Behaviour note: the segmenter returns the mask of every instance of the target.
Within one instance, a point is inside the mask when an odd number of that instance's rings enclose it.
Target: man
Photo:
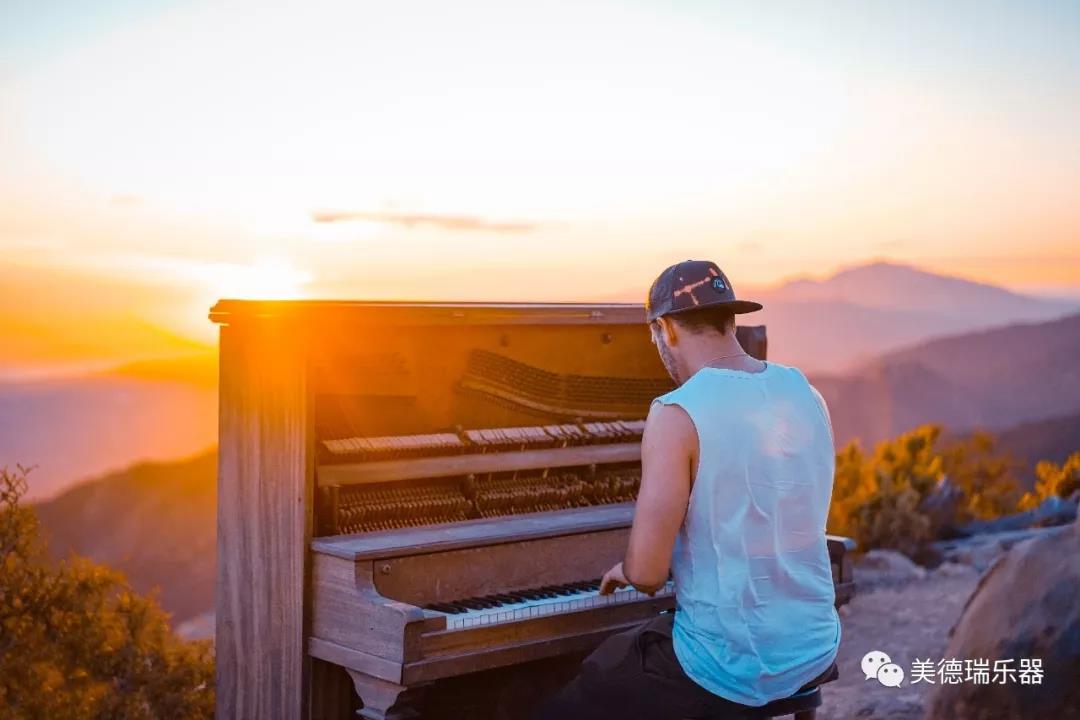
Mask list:
[[[792,694],[830,670],[841,638],[825,534],[835,463],[831,425],[823,399],[798,369],[751,358],[736,341],[734,315],[761,310],[761,304],[737,299],[729,281],[713,262],[687,260],[663,270],[650,289],[646,310],[653,341],[678,388],[654,400],[646,421],[642,444],[642,478],[627,553],[603,578],[601,594],[629,585],[651,594],[674,576],[677,610],[608,639],[585,660],[577,677],[539,710],[542,720],[582,718],[665,719],[740,717],[745,710]]]

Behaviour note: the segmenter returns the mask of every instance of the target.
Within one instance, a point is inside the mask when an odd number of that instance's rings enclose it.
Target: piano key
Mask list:
[[[621,588],[608,595],[599,595],[599,582],[585,582],[589,588],[560,594],[552,592],[538,593],[539,589],[516,591],[511,595],[526,598],[520,602],[502,603],[479,608],[476,599],[467,599],[439,605],[464,606],[465,612],[453,613],[447,619],[447,630],[458,630],[476,626],[523,621],[533,618],[562,613],[577,612],[607,605],[635,602],[669,596],[674,593],[673,583],[669,582],[652,596],[642,593],[631,587]],[[429,605],[429,609],[441,612],[438,607]]]

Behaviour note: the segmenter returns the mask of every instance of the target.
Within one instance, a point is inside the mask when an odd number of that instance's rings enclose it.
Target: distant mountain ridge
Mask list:
[[[58,558],[74,552],[123,571],[138,591],[146,592],[159,587],[161,605],[174,615],[174,623],[180,623],[212,608],[216,575],[216,504],[217,452],[211,451],[181,461],[143,463],[81,483],[52,500],[35,505],[48,539],[50,552]]]
[[[998,313],[1011,319],[1035,318],[1055,313],[1064,313],[1077,306],[1069,302],[1027,296],[993,285],[925,271],[911,265],[882,261],[842,269],[824,280],[799,278],[788,281],[773,289],[762,289],[763,296],[778,301],[841,301],[855,303],[867,307],[975,314]]]
[[[1080,412],[1080,313],[1049,322],[1019,324],[931,341],[886,355],[867,363],[852,373],[833,375],[818,374],[810,377],[828,401],[838,442],[842,444],[857,437],[867,445],[927,422],[940,422],[953,432],[979,427],[996,430]]]
[[[1077,303],[1026,296],[999,287],[924,271],[913,266],[884,262],[879,262],[841,270],[824,280],[797,279],[774,288],[748,289],[745,294],[761,301],[766,309],[746,318],[746,322],[767,324],[771,356],[778,361],[797,365],[808,372],[835,374],[853,370],[867,360],[926,340],[1024,321],[1033,322],[1052,319],[1080,310]]]
[[[78,481],[141,460],[184,457],[216,444],[217,391],[204,372],[205,382],[182,381],[166,377],[140,377],[127,371],[86,377],[43,380],[26,383],[0,383],[0,464],[36,466],[30,493],[30,499],[48,497]]]

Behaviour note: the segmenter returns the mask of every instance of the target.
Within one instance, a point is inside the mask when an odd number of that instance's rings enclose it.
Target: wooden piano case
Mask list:
[[[350,533],[393,531],[431,523],[481,523],[484,517],[633,500],[634,423],[645,416],[651,399],[673,387],[651,343],[641,305],[219,301],[209,316],[220,325],[220,434],[217,613],[217,715],[224,718],[347,718],[357,708],[355,657],[325,638],[327,618],[334,616],[334,584],[353,588],[361,565],[342,564],[341,543]],[[464,708],[477,684],[508,693],[507,688],[537,688],[541,677],[561,680],[574,664],[543,659],[531,666],[533,682],[521,680],[511,666],[489,671],[483,679],[456,678],[444,682],[435,694],[443,707]],[[436,572],[425,558],[386,561],[380,593],[414,594],[413,603],[439,600],[408,578]],[[367,619],[341,612],[339,626],[356,617],[357,628],[367,627],[364,647],[376,644],[383,623],[416,617],[417,605],[389,602]],[[393,704],[401,684],[380,679],[380,670],[365,674],[365,702]],[[739,328],[739,338],[751,354],[764,358],[765,328]],[[831,543],[839,592],[847,579],[844,552]],[[397,657],[410,649],[395,647],[366,657]],[[386,632],[386,644],[414,642]],[[391,666],[381,676],[401,678]]]

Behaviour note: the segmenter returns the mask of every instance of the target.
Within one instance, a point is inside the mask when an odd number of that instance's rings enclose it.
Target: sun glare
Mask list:
[[[283,260],[264,260],[251,265],[217,264],[210,269],[211,283],[217,290],[218,297],[225,298],[273,300],[302,298],[306,295],[304,288],[312,279],[312,274],[299,270]]]

